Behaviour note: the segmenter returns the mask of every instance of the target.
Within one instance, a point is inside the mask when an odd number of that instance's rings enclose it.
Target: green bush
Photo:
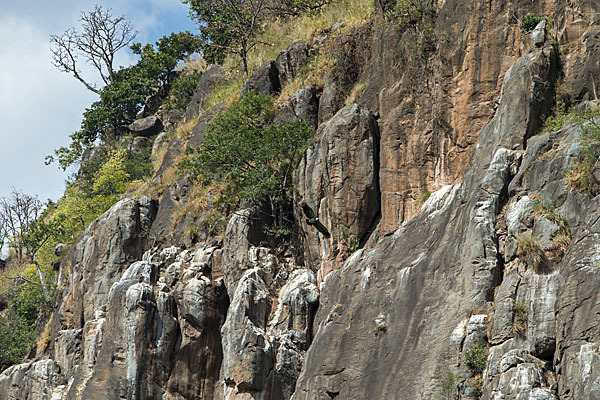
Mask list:
[[[425,190],[418,196],[417,200],[417,204],[418,206],[422,206],[428,200],[432,193],[429,191]]]
[[[6,316],[0,318],[0,371],[1,371],[13,365],[21,362],[25,356],[34,338],[35,324],[30,324],[12,313],[9,312]]]
[[[546,17],[538,17],[531,13],[528,13],[523,17],[522,22],[522,27],[523,31],[527,33],[533,31],[538,24],[543,20],[549,21]]]
[[[573,189],[584,192],[591,193],[593,180],[591,174],[592,170],[600,155],[600,107],[589,107],[585,108],[579,107],[574,107],[565,117],[569,123],[577,125],[582,132],[580,141],[583,148],[583,152],[581,161],[572,166],[568,172],[568,178],[569,184]]]
[[[39,315],[49,310],[51,298],[44,298],[41,286],[23,281],[16,280],[2,296],[8,299],[8,307],[0,316],[0,372],[13,364],[20,363],[27,353],[30,346],[34,341],[34,334]],[[34,266],[28,266],[23,272],[24,276],[34,282],[40,283]],[[54,278],[50,270],[46,270],[45,274],[48,282],[52,282]],[[51,293],[53,287],[49,287]]]
[[[458,394],[458,386],[462,378],[460,375],[455,375],[449,372],[447,377],[443,384],[442,388],[440,392],[441,395],[448,400],[452,400],[456,398]]]
[[[211,185],[219,190],[218,206],[225,213],[232,211],[241,205],[248,206],[266,203],[272,212],[276,225],[283,226],[291,222],[291,187],[293,170],[306,148],[313,131],[309,126],[299,121],[281,126],[274,124],[274,98],[249,92],[228,110],[218,115],[207,127],[202,145],[196,149],[187,149],[191,157],[181,162],[179,166],[182,171],[191,173],[192,178],[205,185]]]
[[[468,367],[472,370],[474,374],[481,374],[484,370],[486,366],[488,351],[487,345],[485,341],[481,340],[475,345],[466,351],[464,356],[467,367]]]

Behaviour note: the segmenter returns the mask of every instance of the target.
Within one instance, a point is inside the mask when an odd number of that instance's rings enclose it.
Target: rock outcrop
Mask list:
[[[326,123],[321,125],[317,133],[318,141],[310,146],[298,167],[295,183],[297,189],[295,213],[304,233],[306,262],[319,269],[319,281],[332,270],[339,267],[348,254],[365,242],[378,218],[380,209],[379,200],[379,133],[377,123],[374,117],[366,108],[354,104],[345,107]],[[306,205],[314,212],[314,217],[328,230],[328,235],[315,229],[313,216],[306,215]]]
[[[206,69],[198,81],[194,94],[185,111],[185,120],[188,121],[202,114],[205,109],[205,104],[212,91],[221,83],[225,81],[225,72],[224,68],[218,65],[209,65]]]
[[[163,124],[161,120],[156,116],[149,116],[144,118],[136,120],[131,124],[130,124],[129,128],[134,136],[145,137],[150,137],[155,135],[161,132],[163,128]]]
[[[182,212],[194,194],[186,175],[164,186],[159,201],[145,197],[122,200],[92,223],[70,249],[60,248],[61,261],[48,347],[0,374],[0,397],[10,399],[211,399],[215,400],[416,399],[507,399],[572,400],[600,398],[600,325],[598,321],[600,274],[600,176],[598,162],[590,166],[588,192],[573,189],[573,175],[589,157],[588,121],[570,122],[554,133],[537,135],[560,95],[577,103],[598,98],[598,22],[590,17],[600,11],[595,1],[443,1],[436,5],[431,46],[425,46],[426,33],[388,15],[394,1],[376,0],[376,19],[366,30],[345,30],[342,22],[314,38],[311,48],[323,50],[332,32],[358,36],[348,39],[348,72],[328,72],[321,86],[304,86],[276,109],[275,122],[283,124],[298,119],[318,129],[294,173],[294,218],[300,233],[294,244],[277,242],[264,231],[270,217],[258,206],[234,211],[221,237],[200,228],[192,241],[185,228],[201,226],[203,215]],[[159,186],[186,146],[200,146],[207,126],[225,105],[204,110],[209,93],[224,79],[224,70],[213,65],[203,74],[185,119],[199,118],[189,137],[162,135],[156,138],[153,155],[165,153],[154,181]],[[298,77],[313,51],[306,42],[296,42],[252,73],[243,90],[275,95]],[[527,13],[554,16],[553,21],[542,20],[531,33],[523,32],[519,19]],[[343,106],[354,83],[363,95]],[[370,47],[362,59],[355,52],[357,44]]]
[[[348,259],[343,267],[325,277],[321,290],[321,305],[316,318],[316,333],[296,388],[294,399],[359,398],[392,398],[401,392],[405,398],[429,398],[438,394],[449,370],[464,377],[468,370],[456,355],[470,351],[478,340],[487,338],[484,327],[495,287],[500,283],[503,267],[497,243],[495,224],[512,176],[518,166],[518,151],[539,124],[536,117],[549,108],[552,96],[552,82],[556,78],[557,56],[550,44],[522,56],[507,72],[498,109],[492,121],[482,130],[478,146],[462,184],[444,189],[430,197],[416,217],[388,236],[381,238],[375,249],[368,251],[361,250]],[[467,341],[469,332],[479,332],[477,336]],[[469,322],[477,314],[484,314],[480,323],[477,319]],[[480,327],[467,328],[476,321]],[[423,362],[424,353],[431,362]],[[452,351],[453,341],[457,347]]]

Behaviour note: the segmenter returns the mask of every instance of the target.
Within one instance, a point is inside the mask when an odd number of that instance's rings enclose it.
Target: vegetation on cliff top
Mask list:
[[[243,204],[247,206],[258,205],[265,201],[272,214],[276,225],[280,227],[291,225],[291,187],[293,170],[307,146],[307,142],[312,134],[312,128],[299,120],[283,125],[274,124],[274,101],[273,97],[252,93],[248,93],[226,111],[218,115],[208,126],[201,147],[187,151],[193,156],[184,160],[180,164],[181,168],[202,184],[221,187],[215,204],[224,211],[226,215]]]

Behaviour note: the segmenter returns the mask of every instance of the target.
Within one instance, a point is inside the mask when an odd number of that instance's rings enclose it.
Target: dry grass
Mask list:
[[[171,221],[173,229],[184,220],[188,216],[195,219],[201,217],[203,212],[210,203],[209,198],[210,193],[208,189],[198,184],[193,186],[189,194],[189,200],[173,212]]]
[[[186,60],[184,65],[183,70],[194,71],[203,71],[206,69],[207,65],[206,61],[201,57],[197,56],[199,57],[193,57]]]
[[[245,78],[243,75],[231,76],[226,82],[225,82],[217,86],[213,91],[207,100],[205,106],[207,110],[218,104],[224,103],[230,106],[239,98]]]
[[[189,194],[188,201],[175,210],[172,216],[171,234],[186,217],[190,217],[196,220],[202,218],[202,222],[211,234],[218,235],[222,232],[225,226],[225,216],[218,211],[215,206],[219,201],[225,190],[226,186],[225,184],[218,185],[212,184],[208,186],[204,186],[200,184],[196,184],[192,188]]]
[[[46,350],[51,340],[51,328],[52,314],[48,320],[43,331],[37,339],[36,343],[37,347],[37,351],[36,354],[39,355],[43,354]]]
[[[329,29],[338,22],[343,21],[343,25],[336,34],[341,34],[364,24],[371,19],[374,9],[372,0],[334,0],[318,12],[308,13],[296,18],[285,18],[269,21],[268,28],[258,37],[258,41],[263,44],[259,45],[250,51],[248,55],[249,70],[252,71],[268,61],[275,60],[280,52],[296,41],[303,40],[310,44],[316,35]],[[223,64],[227,72],[227,83],[216,89],[207,101],[206,109],[220,103],[230,104],[238,99],[244,82],[247,78],[243,72],[241,61],[237,56],[228,55]],[[284,89],[281,98],[286,98],[302,87],[310,85],[322,86],[322,80],[325,75],[329,65],[332,61],[328,54],[321,56],[315,55],[298,78]]]
[[[6,292],[10,287],[15,285],[15,281],[19,283],[23,281],[12,279],[24,273],[25,267],[17,262],[14,258],[14,251],[11,250],[6,266],[3,270],[0,270],[0,293]]]
[[[346,30],[363,23],[371,17],[374,9],[372,0],[334,0],[318,12],[306,14],[298,18],[282,19],[270,22],[267,30],[259,37],[259,41],[269,44],[256,47],[249,55],[249,63],[251,70],[270,60],[275,60],[279,52],[295,41],[302,40],[310,43],[315,35],[324,30],[328,29],[336,23],[341,21],[345,23],[341,30]],[[240,61],[228,59],[232,67]]]
[[[517,238],[518,242],[517,249],[517,255],[522,258],[526,259],[527,264],[534,269],[535,273],[540,273],[546,270],[548,263],[548,261],[540,241],[536,238],[528,234],[522,234]]]
[[[568,233],[562,232],[553,237],[552,242],[552,247],[551,251],[555,258],[560,258],[565,254],[567,249],[570,244],[572,239],[572,234]]]
[[[308,86],[323,87],[324,85],[324,79],[328,72],[333,69],[333,61],[330,57],[318,54],[311,58],[307,64],[303,67],[297,77],[283,88],[279,97],[278,103],[283,104],[295,93],[299,90]]]
[[[569,169],[567,173],[567,179],[569,188],[573,191],[590,192],[591,186],[592,181],[591,172],[593,166],[589,163],[583,162],[579,162]]]
[[[522,336],[526,333],[527,321],[527,306],[524,302],[516,301],[515,302],[512,309],[513,313],[513,320],[512,327],[515,334]]]
[[[355,84],[347,98],[345,100],[345,105],[349,105],[354,103],[357,101],[368,86],[368,82],[360,82],[356,84]]]
[[[198,122],[199,117],[195,117],[188,121],[183,123],[180,123],[175,129],[175,135],[185,141],[189,139],[191,135],[192,130],[194,127]]]
[[[157,172],[163,162],[168,149],[168,145],[166,142],[165,145],[164,145],[157,150],[155,154],[152,155],[152,160],[153,172]]]

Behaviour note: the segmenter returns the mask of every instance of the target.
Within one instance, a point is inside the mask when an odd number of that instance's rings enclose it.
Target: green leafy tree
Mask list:
[[[60,229],[60,224],[55,222],[45,222],[42,217],[43,204],[36,197],[14,190],[10,197],[0,199],[0,226],[3,232],[3,237],[8,238],[10,247],[15,251],[17,264],[21,266],[22,271],[29,264],[34,265],[37,271],[37,280],[29,278],[22,273],[10,278],[39,286],[43,293],[45,299],[49,298],[48,288],[43,270],[37,259],[37,254],[39,250],[48,240],[54,232]]]
[[[182,0],[184,4],[189,4],[191,17],[199,22],[201,35],[204,40],[204,58],[209,62],[221,62],[225,54],[230,53],[240,57],[243,65],[244,72],[248,75],[248,53],[261,42],[257,39],[257,35],[262,31],[264,22],[268,14],[268,0]]]
[[[244,72],[248,75],[248,53],[259,44],[267,44],[260,41],[258,37],[265,25],[270,19],[288,15],[297,15],[306,10],[316,10],[329,2],[329,0],[182,0],[182,2],[189,5],[191,17],[198,22],[201,36],[204,41],[203,56],[209,63],[221,63],[227,53],[240,57]]]
[[[65,169],[79,160],[86,148],[94,147],[98,142],[105,143],[111,143],[128,131],[128,125],[133,121],[148,97],[156,93],[159,88],[167,83],[170,75],[175,69],[179,61],[200,50],[200,39],[189,32],[181,32],[162,37],[155,45],[137,43],[131,46],[133,53],[139,56],[139,61],[134,65],[113,72],[111,85],[104,87],[99,93],[101,98],[84,111],[81,129],[71,135],[71,145],[55,150],[55,155],[46,158],[46,164],[58,160],[61,169]]]
[[[228,110],[220,114],[208,125],[202,145],[198,148],[190,151],[193,156],[180,164],[181,168],[205,184],[214,184],[223,188],[224,194],[219,202],[227,211],[240,205],[240,201],[247,205],[254,205],[266,201],[271,209],[276,223],[281,226],[285,225],[291,203],[291,184],[293,170],[306,148],[313,129],[299,121],[280,126],[273,123],[274,111],[274,102],[273,97],[251,93],[242,98]]]

